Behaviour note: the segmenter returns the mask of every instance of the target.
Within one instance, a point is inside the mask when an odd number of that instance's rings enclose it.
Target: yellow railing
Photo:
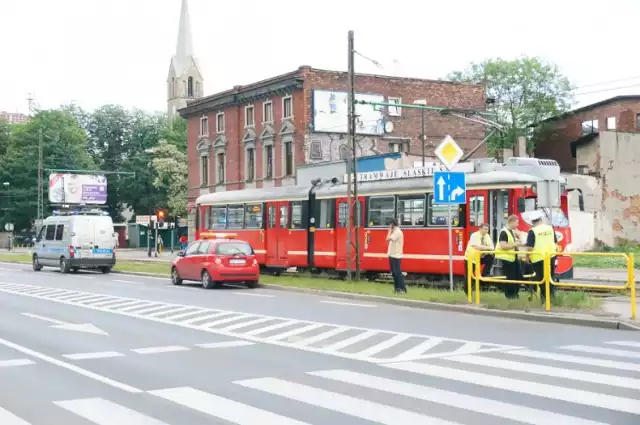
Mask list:
[[[505,277],[481,277],[481,254],[495,254],[495,251],[477,251],[474,260],[467,262],[467,287],[468,303],[473,303],[472,289],[475,288],[475,304],[480,305],[480,283],[492,283],[526,285],[535,285],[539,294],[542,286],[544,288],[545,300],[545,311],[551,311],[551,285],[558,287],[566,287],[580,289],[599,289],[621,291],[629,290],[631,309],[631,319],[636,321],[637,315],[636,290],[634,271],[634,253],[615,253],[569,252],[546,254],[543,260],[544,264],[544,275],[541,281],[529,280],[510,280]],[[551,273],[551,259],[555,256],[600,256],[619,257],[626,260],[627,279],[624,285],[587,284],[568,282],[554,282]],[[514,251],[506,251],[505,254],[522,254],[522,252]],[[475,265],[475,274],[473,271]]]

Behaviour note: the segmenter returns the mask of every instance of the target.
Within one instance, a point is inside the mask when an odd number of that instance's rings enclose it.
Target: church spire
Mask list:
[[[175,53],[172,57],[167,82],[167,107],[168,115],[170,120],[174,118],[178,110],[185,107],[188,100],[201,97],[203,96],[203,80],[194,52],[190,17],[188,7],[188,0],[181,0],[181,8],[176,49]]]

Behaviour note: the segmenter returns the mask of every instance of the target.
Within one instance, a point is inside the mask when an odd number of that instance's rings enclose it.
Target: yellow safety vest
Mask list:
[[[535,242],[531,256],[531,262],[536,263],[544,260],[545,254],[555,254],[556,250],[556,245],[554,236],[555,234],[554,228],[547,224],[540,224],[532,229],[535,235]]]
[[[475,259],[475,257],[477,250],[472,246],[471,242],[474,238],[474,236],[480,231],[477,231],[472,234],[466,248],[465,254],[465,258],[467,261],[471,261]],[[481,242],[484,242],[484,238],[489,237],[489,235],[488,234],[481,238]]]
[[[506,252],[515,250],[514,248],[506,249],[502,249],[499,241],[495,249],[495,258],[505,261],[512,262],[516,261],[516,254],[511,254]],[[509,244],[513,244],[515,241],[514,237],[511,231],[507,228],[503,228],[502,231],[506,232],[508,241]]]

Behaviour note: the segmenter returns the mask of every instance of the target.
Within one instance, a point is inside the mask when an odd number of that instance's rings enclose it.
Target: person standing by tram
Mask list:
[[[535,211],[531,216],[533,226],[528,232],[526,245],[530,252],[529,259],[532,265],[536,281],[542,281],[544,274],[544,259],[547,254],[555,254],[557,251],[557,237],[552,226],[544,222],[545,214],[541,211]],[[557,256],[553,255],[550,262],[550,274],[552,278],[555,273],[555,264]],[[555,294],[555,286],[550,283],[550,291],[552,298]],[[542,300],[544,301],[545,295],[545,291],[541,287]]]
[[[397,219],[391,219],[390,227],[388,231],[386,239],[388,242],[388,254],[390,266],[390,270],[393,278],[395,293],[406,293],[407,291],[404,281],[404,277],[401,271],[401,262],[403,255],[403,231],[399,228]]]
[[[517,254],[507,252],[512,251],[517,251],[523,244],[518,237],[517,232],[519,221],[517,216],[513,215],[508,217],[506,226],[500,232],[495,256],[502,261],[502,268],[507,280],[523,280],[520,262]],[[502,285],[502,289],[507,299],[513,299],[518,298],[520,285],[513,283],[506,283]]]
[[[465,273],[465,284],[463,285],[465,294],[468,294],[468,288],[467,284],[468,280],[467,272],[468,262],[474,260],[477,251],[494,251],[494,245],[489,234],[489,226],[487,223],[483,223],[477,231],[471,234],[465,253],[464,267]],[[486,277],[490,275],[494,260],[494,255],[489,253],[481,255],[480,265],[482,268],[481,276]],[[473,274],[477,273],[473,264]]]

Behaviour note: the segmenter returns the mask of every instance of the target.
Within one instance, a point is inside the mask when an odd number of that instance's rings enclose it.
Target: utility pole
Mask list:
[[[44,211],[43,188],[43,131],[41,127],[38,132],[38,173],[37,180],[38,184],[37,197],[37,227],[41,227],[42,223]]]
[[[360,262],[359,229],[362,211],[359,207],[358,192],[357,167],[357,159],[358,155],[357,151],[356,128],[355,95],[355,69],[354,64],[355,60],[354,37],[354,32],[349,30],[348,37],[348,132],[352,154],[351,159],[352,161],[348,179],[349,217],[348,221],[347,254],[347,260],[348,276],[351,280],[351,246],[353,243],[355,261],[355,280],[360,281]],[[353,175],[353,189],[351,192],[351,175]],[[351,235],[353,231],[353,242]]]
[[[421,108],[421,133],[422,165],[423,169],[426,166],[425,161],[425,145],[426,141],[425,130],[425,109]],[[428,102],[424,99],[420,99],[413,102],[414,105],[419,105],[426,106]]]

